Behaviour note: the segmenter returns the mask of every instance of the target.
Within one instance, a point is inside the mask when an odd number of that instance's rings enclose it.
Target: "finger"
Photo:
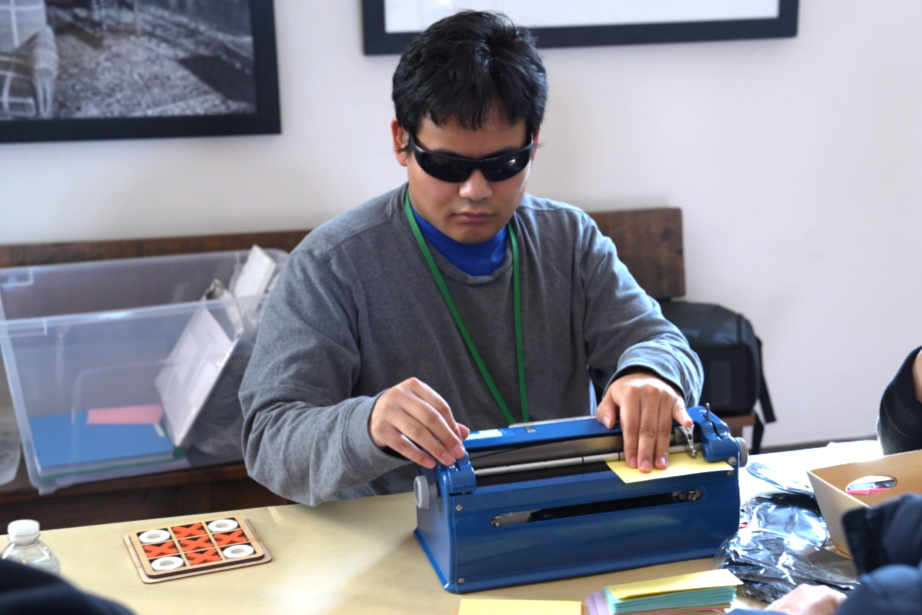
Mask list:
[[[430,407],[424,409],[419,406],[428,405],[415,398],[405,400],[401,411],[390,412],[387,418],[389,424],[418,447],[431,455],[445,465],[452,465],[456,459],[450,451],[433,431],[433,425],[438,423],[445,434],[451,434],[439,415]],[[422,417],[421,421],[418,417]]]
[[[431,469],[435,467],[436,463],[432,457],[421,450],[402,434],[394,427],[390,425],[386,425],[382,428],[385,433],[382,438],[385,445],[412,462],[424,467]]]
[[[603,397],[596,410],[595,416],[598,421],[610,429],[614,426],[617,414],[616,409],[616,405],[611,394],[607,393]]]
[[[675,403],[675,397],[671,395],[664,395],[660,394],[657,405],[658,406],[657,415],[657,430],[654,457],[654,467],[661,469],[667,469],[669,461],[669,454],[670,438],[672,431],[673,410]]]
[[[637,412],[639,416],[639,424],[637,462],[637,467],[641,472],[646,473],[652,470],[657,437],[660,423],[659,418],[659,399],[651,400],[649,395],[636,395]]]
[[[436,428],[436,435],[457,458],[464,456],[464,449],[461,441],[467,436],[462,436],[459,426],[455,420],[448,404],[437,392],[422,381],[412,377],[406,383],[408,389],[425,402],[441,416],[443,423],[451,433],[447,432],[434,424],[432,426]]]
[[[458,426],[461,432],[461,434],[462,440],[467,438],[470,435],[471,431],[468,427],[462,424],[458,423]]]
[[[456,458],[443,444],[439,436],[459,451],[462,457],[464,453],[460,441],[448,428],[441,415],[431,406],[417,396],[412,382],[406,381],[386,391],[374,405],[370,419],[370,430],[373,442],[380,447],[397,445],[396,436],[387,428],[391,427],[443,463],[449,465],[453,464]]]
[[[694,423],[687,412],[684,400],[680,397],[676,397],[671,414],[672,418],[674,419],[682,425],[686,427],[691,427]]]
[[[638,446],[640,423],[639,408],[633,389],[628,388],[623,393],[621,402],[617,408],[619,421],[621,426],[624,453],[628,468],[638,468]]]
[[[406,413],[415,420],[417,424],[407,423],[407,428],[414,431],[404,431],[413,441],[438,457],[447,465],[451,465],[455,460],[463,457],[465,452],[459,427],[458,434],[450,428],[443,416],[424,402],[417,399],[418,403],[410,404]],[[450,459],[443,457],[443,449]]]

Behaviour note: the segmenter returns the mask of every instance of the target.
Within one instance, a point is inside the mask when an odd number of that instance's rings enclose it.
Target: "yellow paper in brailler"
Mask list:
[[[513,600],[480,599],[461,599],[458,615],[582,615],[582,603],[578,601]]]
[[[611,461],[607,462],[608,467],[625,483],[631,483],[701,473],[732,470],[734,468],[725,461],[710,463],[705,460],[704,456],[699,453],[698,457],[693,458],[686,453],[678,453],[669,455],[669,466],[663,470],[655,468],[649,473],[644,474],[637,469],[628,467],[626,461]]]
[[[741,585],[742,583],[733,573],[725,569],[715,570],[624,584],[606,587],[615,598],[622,599],[633,598],[650,595],[682,591],[705,589]]]

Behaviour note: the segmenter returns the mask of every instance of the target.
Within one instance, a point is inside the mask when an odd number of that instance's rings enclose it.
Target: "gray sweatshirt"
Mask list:
[[[368,430],[369,416],[379,394],[410,377],[419,378],[446,399],[456,420],[475,431],[507,425],[472,358],[416,242],[403,209],[404,186],[376,198],[316,228],[293,251],[267,303],[252,357],[239,393],[244,414],[243,445],[247,469],[253,478],[285,498],[313,505],[327,500],[410,490],[417,469],[408,460],[375,447]],[[686,404],[696,404],[703,376],[700,363],[680,332],[662,317],[658,304],[643,291],[617,257],[615,246],[585,213],[575,207],[526,195],[513,218],[519,244],[527,401],[532,422],[591,413],[597,397],[615,377],[629,368],[649,368],[684,392]],[[486,366],[514,416],[521,417],[514,327],[511,248],[501,266],[490,276],[469,276],[433,249],[433,255]]]

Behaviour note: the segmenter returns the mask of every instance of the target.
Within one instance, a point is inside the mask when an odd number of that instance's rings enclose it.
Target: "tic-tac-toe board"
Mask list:
[[[272,559],[245,518],[241,517],[224,517],[224,518],[204,520],[182,525],[162,527],[126,534],[124,539],[143,582],[152,583],[267,562]]]

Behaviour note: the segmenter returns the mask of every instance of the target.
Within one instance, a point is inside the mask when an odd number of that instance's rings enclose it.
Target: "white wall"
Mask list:
[[[688,300],[719,302],[748,315],[765,343],[767,376],[780,421],[766,431],[767,446],[872,434],[881,391],[911,347],[922,342],[920,310],[922,254],[922,3],[900,1],[810,0],[801,3],[800,33],[796,39],[544,50],[551,83],[550,103],[529,191],[596,210],[654,205],[680,206],[684,212]],[[312,227],[393,186],[404,178],[389,149],[390,79],[398,58],[362,56],[359,1],[275,0],[284,129],[283,136],[0,145],[0,244],[202,234]]]

